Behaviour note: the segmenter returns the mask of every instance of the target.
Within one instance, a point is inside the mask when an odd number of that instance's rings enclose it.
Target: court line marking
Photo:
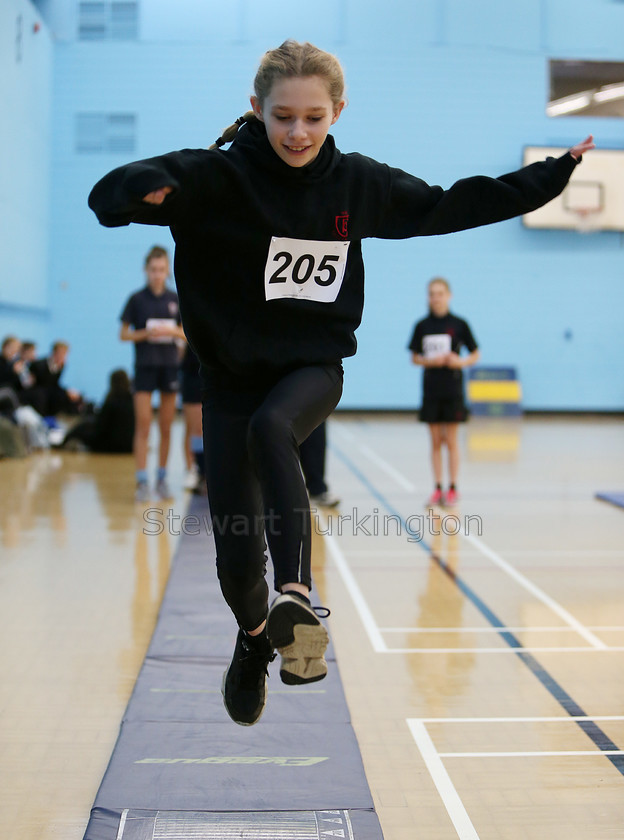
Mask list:
[[[575,628],[561,625],[557,626],[550,626],[541,627],[527,626],[497,628],[493,627],[465,627],[461,626],[453,627],[379,627],[380,632],[389,633],[456,633],[460,632],[471,633],[497,633],[502,629],[511,632],[576,632]],[[586,629],[597,631],[624,631],[624,627],[617,626],[605,627],[592,626]]]
[[[558,557],[565,560],[568,555],[572,555],[576,558],[595,558],[605,554],[616,562],[624,558],[624,551],[615,551],[611,552],[598,550],[594,551],[589,550],[564,552],[542,551],[531,549],[519,549],[503,548],[501,554],[516,556],[520,558],[531,557]],[[407,545],[403,544],[403,548],[397,547],[388,551],[385,555],[399,558],[402,557],[406,558],[410,556],[412,547],[416,540]],[[364,559],[369,556],[375,556],[377,550],[371,549],[352,548],[349,553],[356,557],[360,557]],[[615,570],[619,571],[621,566],[614,564],[600,565],[596,568],[604,571]],[[482,553],[477,549],[473,551],[467,546],[465,556],[472,559],[479,557]],[[479,569],[485,567],[472,564],[470,568]],[[339,517],[341,508],[337,506],[335,515]],[[542,568],[542,566],[536,563],[529,568]],[[401,535],[389,535],[396,539],[402,539]],[[473,516],[476,514],[463,514],[463,516]],[[452,533],[445,536],[454,536]],[[582,568],[578,565],[577,569]]]
[[[514,722],[571,722],[575,720],[624,720],[624,716],[603,716],[590,718],[586,716],[568,717],[558,717],[537,717],[461,718],[407,718],[406,722],[460,840],[479,840],[477,833],[443,762],[444,758],[461,758],[564,757],[618,755],[624,755],[623,750],[602,750],[534,751],[477,752],[438,752],[425,724],[435,722],[454,723],[477,722],[481,723]]]
[[[546,605],[567,624],[572,627],[590,644],[598,649],[604,649],[606,645],[558,602],[514,567],[506,561],[496,552],[475,536],[466,532],[460,523],[459,534],[470,543],[481,553],[540,601]],[[417,489],[403,475],[384,459],[376,454],[367,446],[356,442],[356,447],[382,468],[398,482],[403,489],[408,489],[407,484],[411,485],[412,490]],[[437,510],[445,510],[437,506]]]
[[[460,797],[450,777],[422,720],[410,718],[407,723],[417,746],[460,840],[479,840],[479,837],[471,821]]]
[[[588,719],[583,709],[563,687],[530,652],[523,649],[523,645],[512,633],[503,630],[504,624],[496,614],[474,590],[449,565],[442,557],[432,552],[430,548],[423,540],[418,543],[454,583],[459,590],[486,619],[493,626],[499,628],[499,634],[509,647],[515,649],[516,655],[568,715],[583,718],[576,721],[577,725],[602,752],[609,750],[618,750],[617,744],[592,720]],[[404,519],[394,508],[385,497],[350,459],[338,447],[331,447],[351,472],[384,507],[399,518],[405,527]],[[620,774],[624,775],[624,762],[619,755],[608,755],[608,759]],[[358,586],[357,591],[374,625],[374,620]],[[355,582],[344,557],[342,557],[343,564]]]
[[[604,632],[613,631],[619,632],[624,631],[624,626],[610,625],[612,626],[591,626],[587,629],[590,629],[596,631]]]
[[[354,439],[354,433],[345,428],[341,422],[329,424],[329,434],[330,438],[337,432],[341,435],[347,440],[350,441]]]
[[[494,752],[438,752],[439,758],[486,758],[535,757],[594,756],[617,755],[624,755],[624,751],[620,750],[571,750],[567,751],[556,751]]]
[[[379,456],[367,445],[356,442],[355,445],[357,449],[389,476],[394,479],[396,483],[408,492],[413,493],[416,491],[416,486],[384,459]],[[344,435],[351,443],[355,438],[354,433],[345,433],[345,430],[341,428],[340,433]]]
[[[517,647],[484,648],[390,648],[383,639],[382,630],[378,625],[342,550],[333,534],[324,533],[323,537],[345,586],[349,592],[375,652],[384,654],[427,653],[465,653],[474,654],[483,653],[501,654],[518,653]],[[595,652],[596,648],[592,646],[576,647],[535,647],[529,648],[523,646],[522,650],[528,653]],[[623,651],[624,647],[608,647],[604,645],[602,652]],[[318,516],[324,532],[327,530],[324,514],[319,512]],[[489,628],[500,635],[503,630],[508,631],[509,628],[497,627]],[[571,631],[575,628],[563,628]]]
[[[503,654],[518,653],[519,649],[524,653],[593,653],[620,652],[624,651],[624,647],[611,646],[600,650],[590,646],[578,647],[529,647],[522,645],[519,647],[507,647],[493,648],[479,647],[475,648],[461,647],[457,648],[445,647],[435,648],[431,647],[401,648],[385,648],[382,652],[390,654],[425,653],[446,653],[495,654],[499,653]]]
[[[333,535],[324,533],[324,540],[357,611],[373,648],[374,652],[383,653],[387,652],[387,647],[365,598],[353,573],[350,568],[344,555]],[[318,513],[323,526],[323,530],[327,531],[324,513]]]
[[[560,715],[558,716],[530,716],[486,717],[436,717],[420,718],[416,719],[428,723],[485,723],[534,722],[560,722],[567,723],[582,720],[624,721],[624,715],[582,716]]]
[[[366,445],[360,444],[356,444],[357,448],[367,457],[400,485],[405,491],[412,493],[416,492],[416,486],[406,478],[398,471]]]
[[[567,624],[572,627],[590,644],[598,649],[604,649],[607,645],[590,631],[567,610],[563,606],[505,560],[496,552],[474,535],[466,533],[460,522],[460,533],[464,539],[471,543],[477,548],[496,565],[535,597],[547,606]]]

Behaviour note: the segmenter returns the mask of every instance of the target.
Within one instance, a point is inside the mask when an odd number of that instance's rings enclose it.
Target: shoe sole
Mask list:
[[[329,640],[327,631],[313,611],[295,597],[281,594],[272,606],[267,619],[267,632],[273,646],[281,656],[280,677],[283,683],[290,685],[298,685],[322,680],[327,674],[327,664],[324,656]]]
[[[235,718],[228,707],[225,695],[225,686],[227,675],[229,671],[229,667],[223,674],[221,689],[221,694],[222,692],[224,706],[228,715],[232,721],[241,726],[253,726],[258,722],[262,715],[266,706],[266,691],[265,694],[264,702],[255,720],[251,721],[242,721]]]

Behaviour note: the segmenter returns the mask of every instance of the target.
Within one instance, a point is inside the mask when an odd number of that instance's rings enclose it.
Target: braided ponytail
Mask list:
[[[256,119],[254,112],[250,110],[240,117],[231,125],[224,129],[221,135],[212,145],[208,147],[210,151],[219,148],[225,144],[231,142],[235,137],[240,127],[244,124],[252,121]]]

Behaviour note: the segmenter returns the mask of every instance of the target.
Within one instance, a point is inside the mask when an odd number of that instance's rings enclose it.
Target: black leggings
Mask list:
[[[209,371],[204,374],[203,420],[207,486],[217,557],[217,571],[223,594],[240,626],[247,630],[256,629],[266,617],[268,605],[268,588],[266,582],[265,535],[274,565],[275,589],[286,583],[299,582],[311,588],[311,535],[309,503],[299,461],[299,444],[337,407],[342,391],[342,366],[337,365],[308,366],[262,381],[232,377],[221,372]]]

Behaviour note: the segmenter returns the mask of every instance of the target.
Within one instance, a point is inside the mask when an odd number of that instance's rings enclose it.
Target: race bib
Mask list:
[[[436,334],[432,335],[427,335],[423,337],[423,357],[430,359],[447,354],[451,352],[451,336],[448,334]]]
[[[267,301],[284,298],[293,298],[328,303],[335,302],[341,287],[345,273],[349,241],[327,241],[303,240],[280,237],[272,237],[265,268],[265,297]]]
[[[159,318],[148,318],[146,321],[146,329],[150,330],[162,326],[167,326],[173,328],[177,326],[177,322],[176,319]],[[161,336],[153,336],[148,339],[149,343],[170,344],[174,342],[174,337],[171,335],[165,335]]]

